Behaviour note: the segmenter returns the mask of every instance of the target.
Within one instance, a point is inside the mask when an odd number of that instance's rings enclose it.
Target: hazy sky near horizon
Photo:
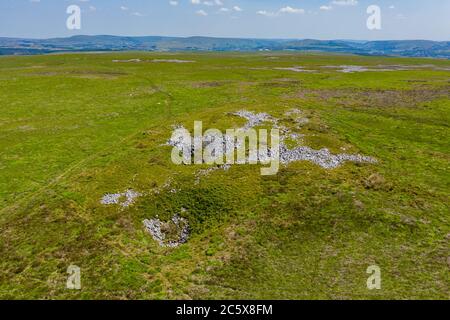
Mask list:
[[[46,38],[53,37],[61,37],[84,34],[91,35],[103,34],[136,36],[151,35],[174,36],[204,36],[260,38],[295,38],[375,40],[386,39],[425,39],[450,41],[450,0],[264,0],[0,0],[0,37]],[[382,30],[369,30],[366,26],[366,21],[369,16],[366,11],[369,5],[377,5],[381,8]],[[70,30],[66,29],[67,7],[74,4],[81,8],[81,30]]]

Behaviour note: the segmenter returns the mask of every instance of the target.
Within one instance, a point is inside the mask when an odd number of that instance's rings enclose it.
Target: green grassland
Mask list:
[[[397,71],[344,73],[322,66],[355,65],[432,65],[449,68],[450,61],[287,53],[234,53],[174,54],[129,52],[122,53],[0,57],[0,299],[211,299],[215,298],[264,299],[449,299],[450,179],[450,71],[428,67]],[[196,172],[206,166],[176,166],[170,161],[171,148],[163,145],[171,137],[172,125],[181,124],[192,129],[195,120],[202,120],[205,128],[226,129],[242,125],[244,120],[228,114],[242,109],[270,113],[294,128],[292,119],[282,117],[291,108],[299,108],[311,121],[297,132],[304,134],[304,144],[316,149],[327,147],[333,152],[359,153],[379,159],[377,164],[348,163],[336,169],[327,170],[306,161],[283,166],[276,176],[261,176],[258,165],[233,166],[229,171],[217,170],[196,182]],[[181,215],[190,221],[191,233],[189,241],[177,248],[162,248],[144,229],[142,220],[157,217],[168,220],[182,207],[188,209]],[[133,189],[144,194],[130,208],[99,204],[103,195]],[[81,267],[82,290],[66,290],[67,267],[72,264]],[[374,264],[381,266],[382,290],[368,290],[366,268]],[[300,66],[317,72],[307,74],[274,68]],[[196,63],[154,63],[151,59],[185,59]],[[138,58],[143,61],[139,63],[112,61]]]

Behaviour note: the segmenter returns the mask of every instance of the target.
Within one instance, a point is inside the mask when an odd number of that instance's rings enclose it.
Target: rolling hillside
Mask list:
[[[129,37],[104,35],[94,36],[81,36],[67,38],[39,39],[0,38],[0,54],[7,55],[39,54],[46,53],[84,51],[127,51],[131,50],[152,51],[279,51],[287,50],[300,51],[313,51],[345,53],[364,55],[376,55],[420,57],[450,58],[450,42],[440,42],[420,40],[390,41],[377,41],[315,40],[246,39],[228,38],[194,37],[183,38],[150,36],[146,37]]]

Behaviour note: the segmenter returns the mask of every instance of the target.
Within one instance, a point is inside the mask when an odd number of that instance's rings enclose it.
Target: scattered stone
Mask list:
[[[127,190],[123,193],[109,194],[104,195],[100,202],[101,204],[106,205],[119,205],[123,207],[124,208],[126,208],[132,205],[135,201],[141,194],[133,190]]]
[[[156,195],[159,194],[165,190],[169,189],[171,186],[173,181],[172,178],[169,178],[162,186],[154,188],[154,189],[150,192]],[[172,188],[171,190],[175,190],[177,190]],[[177,191],[175,191],[176,194]]]
[[[140,59],[130,59],[128,60],[113,60],[114,63],[138,63],[143,61]]]
[[[338,71],[340,72],[345,73],[365,72],[369,71],[371,70],[365,67],[359,66],[344,65],[339,67],[342,69]]]
[[[158,63],[194,63],[195,61],[184,60],[174,59],[152,59],[154,60],[150,60],[150,62]],[[113,60],[114,63],[132,63],[149,62],[148,60],[146,61],[144,61],[140,59],[130,59],[128,60]]]
[[[300,66],[297,66],[293,67],[283,67],[273,68],[276,70],[289,71],[296,72],[300,72],[311,73],[315,72],[314,70],[310,70],[304,69],[305,68]]]
[[[295,108],[290,110],[286,112],[285,111],[285,116],[297,116],[302,115],[302,111],[299,109]]]
[[[319,150],[315,150],[305,146],[301,146],[290,150],[285,144],[286,134],[290,133],[289,129],[278,125],[278,120],[265,113],[255,114],[251,112],[243,110],[234,114],[249,120],[248,121],[244,128],[252,128],[264,122],[273,122],[277,128],[278,127],[283,134],[280,138],[280,163],[287,164],[297,161],[309,161],[318,165],[326,169],[331,169],[336,168],[348,161],[363,163],[376,163],[377,161],[373,158],[360,155],[342,154],[334,155],[326,148]],[[308,121],[301,117],[302,112],[296,108],[286,113],[287,116],[297,115],[297,120],[301,123],[305,123]],[[266,160],[271,158],[271,150],[268,150],[268,155],[259,154],[258,156],[261,161]]]
[[[214,150],[213,157],[222,158],[226,154],[233,151],[233,148],[237,148],[241,144],[237,142],[231,136],[224,134],[220,137],[213,135],[205,135],[201,137],[193,137],[193,143],[188,142],[184,140],[182,135],[174,135],[167,141],[166,145],[170,146],[175,147],[181,151],[189,149],[191,150],[190,155],[194,157],[194,146],[198,143],[200,143],[199,139],[202,139],[201,143],[204,149],[212,143],[216,141],[217,139],[222,140],[222,148],[218,148]],[[176,126],[173,130],[187,130],[182,126]]]
[[[291,140],[298,141],[304,137],[304,135],[302,134],[294,133],[290,133],[289,137],[290,137]]]
[[[186,60],[172,59],[155,59],[151,61],[155,63],[195,63],[195,61]]]
[[[365,72],[378,72],[399,71],[421,70],[420,69],[426,70],[429,69],[439,71],[450,71],[450,68],[433,65],[427,64],[429,65],[387,65],[365,66],[351,65],[329,66],[322,66],[322,68],[339,69],[338,72],[348,73]]]
[[[276,119],[272,118],[269,114],[265,113],[260,113],[256,114],[245,110],[241,110],[232,114],[243,118],[249,121],[247,123],[242,129],[250,129],[265,122],[271,122],[275,124],[277,123]]]
[[[272,123],[274,127],[279,129],[281,134],[280,139],[280,149],[279,151],[280,163],[287,165],[292,162],[301,161],[309,161],[326,169],[333,169],[338,167],[346,162],[367,163],[377,163],[377,160],[371,157],[355,154],[332,154],[326,147],[318,151],[306,146],[299,146],[292,149],[289,149],[285,142],[288,137],[297,142],[301,135],[292,132],[286,127],[278,124],[278,120],[266,113],[255,113],[245,110],[241,110],[232,114],[247,119],[247,123],[241,129],[247,130],[253,128],[266,122]],[[180,150],[191,149],[191,156],[194,156],[194,144],[187,146],[183,145],[186,143],[181,136],[176,139],[171,138],[166,144],[175,147]],[[226,154],[239,146],[231,137],[223,134],[223,149]],[[301,110],[294,109],[287,112],[285,116],[295,116],[296,122],[300,125],[307,123],[308,119],[303,116]],[[259,162],[264,163],[271,160],[276,153],[269,148],[266,154],[258,152],[256,156],[259,159],[246,159],[249,160],[259,160]],[[200,170],[197,174],[197,183],[201,176],[205,176],[214,171],[221,169],[228,170],[231,165],[226,165]],[[202,142],[204,147],[207,146],[218,137],[204,136]],[[185,129],[178,125],[178,129]],[[221,153],[217,157],[224,157]],[[199,138],[194,136],[194,140]]]
[[[189,237],[189,224],[187,220],[183,218],[178,215],[174,215],[171,220],[167,222],[163,222],[158,219],[144,220],[143,223],[146,229],[152,236],[154,240],[158,242],[161,247],[168,247],[173,248],[177,247],[182,244],[186,243]]]
[[[288,164],[292,162],[301,161],[309,161],[322,167],[326,169],[332,169],[336,168],[340,166],[344,163],[350,161],[350,162],[365,163],[376,163],[376,160],[370,157],[363,156],[358,154],[354,155],[348,154],[340,154],[334,155],[326,148],[319,150],[315,150],[309,147],[303,146],[295,148],[291,150],[289,149],[282,143],[280,147],[280,162],[284,164]]]
[[[390,71],[392,70],[384,69],[372,69],[367,66],[347,65],[342,65],[338,66],[322,66],[322,68],[335,69],[339,69],[337,70],[338,72],[347,73],[368,72],[371,71]]]
[[[225,165],[220,165],[218,166],[200,170],[196,173],[196,178],[195,183],[196,185],[200,183],[201,176],[202,177],[207,176],[213,172],[216,171],[220,170],[227,171],[231,168],[231,165],[229,164],[223,164]]]

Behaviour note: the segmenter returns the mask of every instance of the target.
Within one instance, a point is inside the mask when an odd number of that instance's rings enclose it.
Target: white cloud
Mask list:
[[[257,14],[259,15],[268,16],[266,17],[271,17],[276,16],[276,13],[272,12],[269,12],[265,10],[261,10],[257,11]]]
[[[206,1],[198,0],[190,0],[190,3],[194,5],[202,5],[211,7],[214,6],[218,6],[222,7],[224,4],[222,0],[204,0]]]
[[[260,10],[256,12],[258,15],[262,15],[268,17],[275,17],[284,14],[304,14],[305,12],[305,10],[300,8],[295,8],[288,6],[281,8],[276,12],[273,12],[264,10]]]
[[[244,10],[238,6],[235,6],[234,5],[233,10],[237,12],[241,12]]]
[[[333,3],[332,4],[340,6],[354,6],[358,5],[358,0],[335,0],[331,2]]]
[[[195,13],[198,15],[202,16],[206,16],[209,14],[205,11],[203,10],[199,10]]]
[[[323,11],[328,11],[332,10],[332,6],[323,5],[322,7],[321,5],[319,9]]]
[[[178,1],[171,0],[170,2],[169,0],[169,4],[172,6],[177,6],[178,5]]]
[[[129,9],[129,8],[124,6],[120,6],[120,9],[123,11],[128,11]]]
[[[304,14],[306,10],[298,8],[293,8],[289,6],[287,6],[282,8],[278,11],[281,13],[298,14]]]

